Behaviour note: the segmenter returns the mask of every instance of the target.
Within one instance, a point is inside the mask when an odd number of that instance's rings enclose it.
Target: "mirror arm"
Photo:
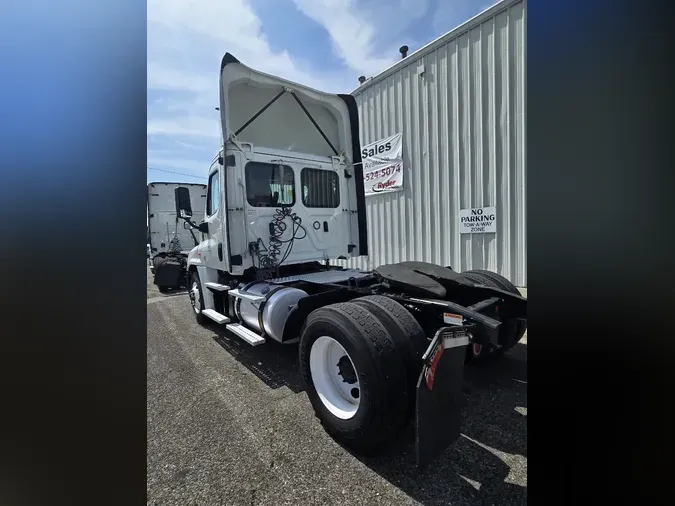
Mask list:
[[[193,239],[193,240],[195,247],[199,246],[199,242],[196,237],[194,233],[192,228],[190,228],[188,229]]]
[[[184,220],[190,226],[189,230],[194,242],[195,246],[199,246],[199,242],[194,234],[191,230],[195,229],[202,233],[207,233],[207,230],[202,230],[202,227],[199,225],[205,225],[205,223],[200,224],[196,224],[190,217],[186,217],[180,216],[180,218]]]
[[[189,224],[191,228],[195,229],[199,229],[199,225],[192,221],[190,217],[187,217],[181,216],[179,217],[185,221],[185,222]]]

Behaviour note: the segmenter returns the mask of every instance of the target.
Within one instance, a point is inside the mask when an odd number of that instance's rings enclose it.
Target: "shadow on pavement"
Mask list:
[[[498,361],[482,366],[465,368],[465,392],[468,402],[466,409],[466,421],[463,425],[463,433],[473,439],[502,452],[519,455],[527,458],[527,345],[518,343],[511,351]]]
[[[395,486],[417,501],[427,506],[444,505],[473,505],[477,504],[496,505],[518,505],[527,503],[527,488],[505,481],[510,473],[510,466],[484,447],[462,436],[456,443],[445,452],[426,471],[419,471],[416,466],[413,432],[411,427],[405,436],[376,457],[356,457],[371,469]]]
[[[166,292],[163,293],[158,291],[157,289],[158,295],[166,297],[179,296],[186,296],[187,294],[187,289],[183,287],[180,288],[170,289]]]
[[[527,503],[527,488],[505,481],[512,471],[525,480],[526,468],[514,469],[491,450],[527,457],[527,421],[525,416],[527,405],[527,345],[519,344],[503,358],[480,366],[466,366],[464,387],[466,403],[460,439],[440,456],[429,468],[422,472],[416,467],[413,425],[409,426],[401,437],[377,456],[365,457],[349,452],[357,459],[411,497],[425,505],[467,504],[514,505]],[[272,389],[286,386],[296,393],[304,391],[297,364],[297,346],[280,344],[270,340],[264,345],[252,347],[221,327],[211,325],[215,341],[227,352]]]
[[[147,274],[147,298],[166,297],[178,296],[187,294],[187,286],[174,289],[168,289],[168,291],[164,293],[160,292],[158,288],[154,283],[154,276],[148,267]]]
[[[512,469],[503,459],[490,449],[509,454],[527,456],[527,417],[514,409],[527,407],[527,376],[526,345],[519,344],[500,360],[479,366],[465,368],[465,398],[466,402],[462,424],[462,436],[427,469],[421,473],[416,466],[414,436],[414,428],[410,426],[397,442],[375,457],[354,456],[391,483],[419,502],[428,506],[444,504],[487,504],[504,505],[527,504],[527,487],[505,481],[512,471],[525,480],[526,468]],[[525,462],[517,457],[511,460]]]
[[[253,347],[225,329],[214,324],[209,324],[208,328],[214,332],[214,340],[237,361],[246,367],[257,377],[273,390],[285,386],[295,393],[304,392],[304,386],[299,373],[297,362],[297,356],[298,350],[297,345],[281,344],[270,339],[265,344]]]

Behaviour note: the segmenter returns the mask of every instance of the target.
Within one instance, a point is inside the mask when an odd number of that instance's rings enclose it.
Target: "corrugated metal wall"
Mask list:
[[[526,287],[525,43],[526,0],[505,0],[366,83],[354,92],[360,113],[361,144],[366,144],[403,131],[404,191],[367,197],[367,219],[370,255],[341,264],[370,270],[379,265],[407,260],[416,260],[451,266],[458,271],[483,268],[498,272],[519,286]],[[459,208],[497,206],[497,232],[489,234],[460,234],[458,224]]]

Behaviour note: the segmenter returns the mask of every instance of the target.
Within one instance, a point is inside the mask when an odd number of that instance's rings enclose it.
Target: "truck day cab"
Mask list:
[[[204,221],[198,224],[192,219],[191,188],[182,187],[175,189],[176,213],[204,236],[202,241],[189,253],[187,265],[189,299],[199,324],[214,321],[254,347],[274,340],[274,345],[298,343],[299,368],[311,403],[324,428],[333,438],[359,452],[387,445],[408,423],[415,423],[418,465],[424,466],[459,436],[464,361],[498,357],[518,342],[526,330],[526,302],[511,283],[500,275],[486,271],[454,272],[451,268],[416,261],[381,266],[370,272],[331,266],[328,261],[368,254],[364,186],[356,104],[352,96],[324,93],[248,68],[228,53],[222,60],[220,71],[220,107],[223,149],[209,170]]]
[[[186,285],[187,263],[188,253],[198,242],[198,232],[192,230],[188,224],[178,218],[175,200],[175,190],[180,187],[188,188],[191,199],[191,206],[196,210],[192,218],[198,220],[203,219],[206,197],[206,185],[202,184],[159,182],[148,183],[147,192],[148,226],[149,243],[148,248],[148,259],[151,271],[154,276],[154,281],[161,293],[173,289]]]

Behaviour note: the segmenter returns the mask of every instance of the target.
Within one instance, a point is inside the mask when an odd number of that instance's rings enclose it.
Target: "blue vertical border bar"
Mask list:
[[[675,385],[672,369],[672,315],[675,302],[674,236],[658,217],[674,215],[675,163],[671,130],[674,108],[672,2],[621,0],[528,0],[527,37],[528,293],[528,333],[533,336],[528,345],[528,396],[533,414],[529,421],[528,492],[533,504],[627,503],[640,504],[664,504],[671,501],[669,463],[673,448],[673,411],[665,402]]]
[[[0,7],[0,206],[2,229],[0,261],[3,362],[0,372],[3,395],[0,462],[5,479],[0,496],[1,504],[146,504],[146,297],[144,248],[146,232],[146,3],[133,0],[99,1],[6,0]]]

